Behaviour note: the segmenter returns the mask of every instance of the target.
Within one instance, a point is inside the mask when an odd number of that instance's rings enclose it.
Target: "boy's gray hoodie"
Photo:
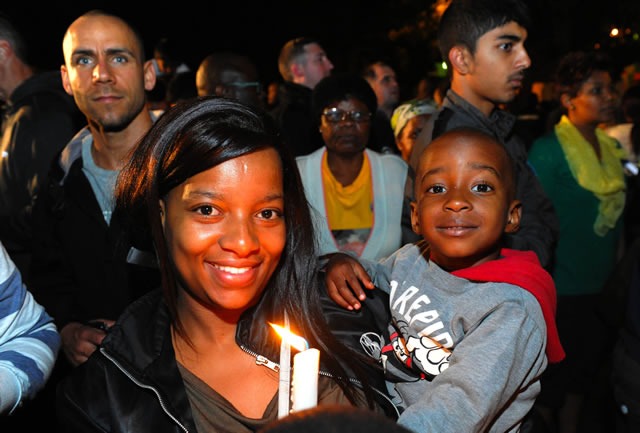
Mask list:
[[[474,282],[454,276],[424,257],[425,243],[407,245],[380,263],[363,263],[377,287],[389,292],[392,321],[379,354],[384,364],[389,390],[404,410],[398,422],[417,432],[505,432],[518,431],[524,416],[529,412],[540,390],[539,377],[546,367],[546,326],[539,303],[531,293],[513,284],[486,282]]]

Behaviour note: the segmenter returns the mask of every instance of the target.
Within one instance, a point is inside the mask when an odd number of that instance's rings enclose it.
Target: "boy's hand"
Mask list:
[[[363,286],[370,290],[375,287],[366,271],[358,261],[350,256],[341,253],[331,254],[326,267],[326,274],[325,281],[328,293],[331,299],[341,306],[350,310],[360,309],[361,305],[359,301],[366,299]]]

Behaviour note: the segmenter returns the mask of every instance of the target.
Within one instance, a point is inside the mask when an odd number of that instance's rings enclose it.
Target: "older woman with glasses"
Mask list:
[[[407,175],[407,165],[397,156],[379,154],[366,148],[369,140],[372,113],[376,110],[376,96],[365,80],[355,75],[334,75],[324,79],[314,88],[312,106],[325,146],[311,154],[296,158],[307,197],[312,208],[316,233],[316,239],[320,255],[338,251],[351,251],[364,258],[376,260],[387,256],[401,246],[401,216],[404,188]]]

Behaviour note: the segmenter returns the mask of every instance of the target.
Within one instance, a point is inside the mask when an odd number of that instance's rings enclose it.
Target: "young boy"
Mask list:
[[[365,296],[360,283],[369,288],[378,287],[389,293],[391,320],[381,353],[389,390],[404,410],[398,422],[418,432],[494,432],[517,431],[540,390],[539,378],[548,361],[557,362],[563,357],[553,319],[555,311],[555,289],[551,278],[540,265],[534,253],[501,249],[502,235],[518,230],[522,206],[514,197],[514,168],[504,147],[484,132],[467,129],[456,129],[442,135],[428,146],[419,161],[411,216],[413,230],[425,239],[417,244],[409,244],[378,264],[363,263],[373,280],[353,258],[343,255],[332,256],[327,266],[327,287],[333,300],[350,309],[360,307],[349,286],[361,301]]]

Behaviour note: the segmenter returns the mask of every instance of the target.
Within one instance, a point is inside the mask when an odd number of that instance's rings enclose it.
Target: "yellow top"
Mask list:
[[[348,186],[343,186],[334,176],[331,172],[327,160],[327,152],[324,153],[322,163],[322,177],[324,189],[325,204],[330,230],[337,230],[370,229],[373,225],[373,200],[371,171],[369,162],[365,153],[360,172],[355,180]]]

